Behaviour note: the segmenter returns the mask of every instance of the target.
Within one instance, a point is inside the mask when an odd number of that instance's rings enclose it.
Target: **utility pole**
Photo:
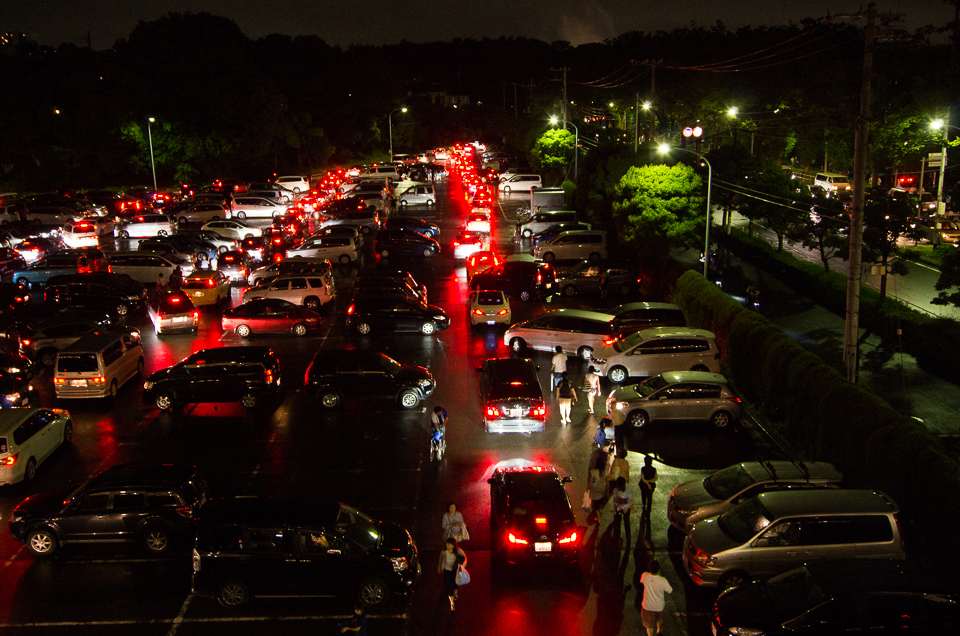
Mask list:
[[[649,118],[649,131],[647,138],[648,143],[653,143],[654,132],[655,128],[655,111],[656,97],[655,74],[656,64],[653,62],[649,62],[651,73],[650,111]]]
[[[567,106],[568,102],[567,97],[567,73],[570,69],[567,67],[563,67],[550,70],[554,72],[562,72],[562,80],[553,79],[552,81],[562,81],[563,84],[562,89],[562,96],[561,115],[563,123],[563,129],[566,130],[568,125],[567,120]]]
[[[635,130],[634,149],[635,154],[638,150],[639,134],[640,106],[639,97],[639,90],[636,93],[635,118]]]
[[[862,268],[862,236],[864,209],[864,184],[866,169],[869,127],[871,86],[873,59],[875,15],[875,3],[869,3],[867,11],[867,21],[864,34],[864,54],[860,110],[856,123],[854,158],[853,191],[853,210],[850,229],[849,258],[844,349],[843,359],[847,380],[857,384],[859,373],[858,357],[859,315]]]

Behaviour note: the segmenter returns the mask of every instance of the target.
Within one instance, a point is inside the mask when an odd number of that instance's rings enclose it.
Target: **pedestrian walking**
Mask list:
[[[600,394],[600,378],[594,365],[590,365],[584,378],[582,389],[588,400],[589,413],[593,414],[595,398]]]
[[[183,273],[180,265],[177,265],[174,270],[170,275],[169,280],[169,287],[172,289],[178,289],[182,287],[183,281]]]
[[[360,636],[368,636],[367,625],[367,619],[364,602],[358,601],[354,605],[354,615],[340,626],[340,633],[352,632]]]
[[[166,289],[166,285],[165,285],[163,273],[162,272],[158,274],[157,289],[158,294],[163,293]]]
[[[613,421],[608,417],[603,417],[598,424],[598,429],[594,439],[596,445],[607,453],[613,453],[615,444]]]
[[[627,458],[627,450],[624,448],[619,448],[612,462],[610,470],[610,481],[615,481],[620,478],[625,479],[629,485],[630,479],[630,466]]]
[[[571,423],[571,418],[572,406],[577,400],[576,391],[572,386],[568,376],[568,372],[564,371],[561,375],[561,380],[557,387],[557,398],[558,396],[562,424],[566,424]]]
[[[652,504],[652,499],[658,477],[656,468],[653,465],[653,458],[647,454],[644,459],[644,465],[641,469],[641,475],[638,484],[641,495],[641,503],[642,511],[650,511]]]
[[[469,540],[470,536],[463,518],[462,514],[458,511],[456,503],[450,502],[447,507],[447,512],[444,513],[442,520],[442,526],[444,533],[444,540],[448,539],[452,537],[459,543],[466,540]]]
[[[649,636],[660,633],[662,628],[662,614],[665,607],[665,594],[673,591],[669,582],[663,577],[659,575],[660,563],[654,559],[649,563],[649,571],[642,573],[640,581],[644,588],[641,606],[641,620]]]
[[[599,279],[599,287],[601,301],[607,299],[608,287],[608,271],[605,267],[601,271]]]
[[[551,360],[551,370],[552,374],[551,387],[551,392],[555,390],[561,379],[563,373],[567,371],[567,357],[563,352],[563,347],[558,345],[555,349],[555,353]]]
[[[615,517],[615,531],[619,536],[621,521],[622,519],[625,532],[628,542],[631,535],[630,516],[632,507],[632,497],[629,492],[626,479],[620,477],[615,480],[611,493]]]
[[[590,471],[588,484],[591,502],[591,511],[588,519],[588,523],[594,522],[599,523],[599,517],[605,502],[607,494],[607,482],[606,478],[607,470],[607,459],[605,454],[598,457]]]
[[[453,537],[446,539],[444,547],[440,554],[438,566],[438,573],[442,573],[444,584],[444,589],[449,601],[451,611],[455,610],[455,604],[458,597],[458,585],[456,581],[458,570],[466,564],[466,555]]]

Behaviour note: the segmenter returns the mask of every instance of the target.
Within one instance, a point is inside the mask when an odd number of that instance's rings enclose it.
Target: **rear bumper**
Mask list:
[[[505,418],[491,419],[484,417],[484,424],[486,432],[495,433],[524,433],[543,432],[545,429],[545,421],[533,418],[519,418],[515,419]]]

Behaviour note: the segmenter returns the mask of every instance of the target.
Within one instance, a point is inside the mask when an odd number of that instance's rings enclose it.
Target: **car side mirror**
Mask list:
[[[495,483],[495,479],[493,478],[489,478],[487,481],[487,483],[492,485]]]
[[[571,483],[573,482],[573,478],[569,476],[568,476],[561,478],[562,483]]]

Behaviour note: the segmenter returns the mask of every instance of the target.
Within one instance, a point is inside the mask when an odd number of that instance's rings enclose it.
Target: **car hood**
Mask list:
[[[424,367],[413,365],[401,364],[401,371],[399,377],[400,381],[413,382],[420,380],[429,380],[433,382],[434,378],[431,372]]]
[[[61,488],[56,490],[46,491],[32,495],[22,501],[16,508],[17,513],[27,516],[36,517],[46,517],[53,516],[60,512],[64,507],[64,500],[68,498],[74,488]]]
[[[734,627],[744,627],[768,629],[784,621],[790,617],[781,617],[765,593],[763,584],[750,584],[745,586],[729,589],[720,595],[716,602],[716,616],[721,625],[727,629]]]
[[[737,547],[738,543],[722,532],[717,521],[717,517],[713,517],[701,521],[695,524],[689,536],[689,538],[695,545],[699,549],[711,555],[715,555],[721,552]]]
[[[442,308],[438,306],[431,305],[427,305],[427,310],[433,315],[444,316],[446,319],[447,315],[446,313]]]
[[[707,493],[703,485],[703,480],[683,483],[675,487],[671,495],[677,508],[685,510],[698,509],[704,506],[717,503],[716,499]]]
[[[644,398],[637,390],[633,384],[629,386],[621,387],[614,390],[613,397],[616,401],[628,401],[642,399]],[[595,357],[602,357],[600,356],[595,354]]]
[[[610,345],[602,345],[594,350],[592,354],[592,359],[598,359],[607,360],[616,355],[617,355],[617,351]]]
[[[171,374],[174,367],[169,367],[164,369],[159,370],[153,373],[147,378],[146,382],[156,382],[166,378]]]

